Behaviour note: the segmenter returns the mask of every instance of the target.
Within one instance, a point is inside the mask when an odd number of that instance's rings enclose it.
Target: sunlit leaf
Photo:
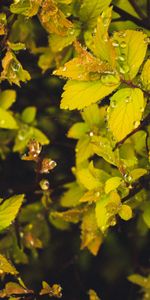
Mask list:
[[[131,281],[131,282],[136,284],[142,287],[146,288],[150,288],[150,278],[145,277],[138,274],[133,274],[129,276],[128,275],[128,280]]]
[[[150,67],[150,59],[148,59],[144,65],[141,75],[141,77],[142,83],[145,89],[149,91],[150,91],[150,71],[149,73]]]
[[[118,159],[118,155],[117,151],[113,151],[113,149],[110,142],[106,137],[100,136],[93,136],[91,140],[91,144],[93,145],[93,149],[94,153],[101,157],[102,157],[108,162],[114,165],[117,165]]]
[[[115,93],[112,97],[111,99],[111,103],[110,108],[108,114],[108,125],[113,134],[117,141],[121,140],[122,139],[126,136],[133,130],[139,126],[141,120],[145,105],[143,93],[140,89],[136,88],[132,89],[133,88],[123,88]]]
[[[75,123],[69,130],[67,134],[68,137],[71,138],[75,139],[79,139],[88,132],[89,128],[88,124],[81,122],[77,122],[79,123]]]
[[[89,300],[102,300],[100,298],[94,290],[90,289],[88,293],[89,295]]]
[[[39,20],[40,18],[41,23],[46,30],[50,33],[55,33],[59,35],[64,35],[68,32],[66,31],[72,27],[72,25],[71,21],[68,20],[63,13],[57,6],[54,0],[44,0],[42,3],[42,7],[39,16]]]
[[[14,90],[5,90],[1,92],[0,95],[0,107],[4,109],[8,109],[16,100],[16,91]]]
[[[130,206],[128,205],[123,204],[121,207],[121,209],[119,211],[119,215],[122,219],[126,221],[132,218],[132,210]]]
[[[108,179],[105,184],[105,193],[107,194],[113,190],[117,189],[120,184],[121,184],[122,178],[118,177],[113,177],[109,179]]]
[[[91,157],[94,153],[93,148],[90,142],[90,136],[88,135],[83,136],[79,141],[78,141],[75,149],[76,153],[76,161],[77,165],[81,163]]]
[[[23,202],[24,196],[23,194],[19,195],[13,196],[12,197],[5,200],[4,201],[1,205],[0,203],[0,231],[1,231],[7,228],[14,220],[15,219],[18,212]]]
[[[18,126],[15,119],[9,111],[7,111],[0,107],[0,128],[11,129],[17,129],[18,127]]]
[[[102,1],[96,0],[91,1],[89,0],[84,0],[81,5],[79,13],[80,19],[82,22],[87,23],[87,27],[91,27],[93,28],[96,24],[97,18],[102,12],[104,10],[108,7],[111,2],[111,0],[106,0]]]
[[[114,47],[116,50],[117,59],[118,63],[118,69],[121,75],[126,79],[133,79],[136,75],[144,59],[146,52],[148,44],[146,34],[140,31],[128,30],[124,30],[126,31],[121,31],[113,33],[113,38],[112,43]]]
[[[119,82],[113,83],[115,82],[109,82],[104,84],[101,80],[95,81],[80,82],[72,80],[69,80],[64,87],[64,92],[62,95],[61,108],[64,109],[71,109],[69,110],[78,109],[82,109],[87,106],[88,106],[93,103],[97,102],[101,100],[110,94],[118,87],[119,83]]]
[[[35,1],[29,0],[23,0],[25,1],[19,0],[14,0],[14,2],[15,3],[11,4],[10,9],[12,13],[17,14],[22,14],[28,17],[31,17],[37,14],[38,11],[41,3],[42,3],[42,0],[33,0]]]
[[[103,195],[100,200],[96,202],[96,217],[98,226],[103,233],[107,230],[109,226],[113,226],[116,225],[116,220],[115,216],[118,212],[120,208],[120,199],[119,195],[115,192],[112,192],[108,195]]]

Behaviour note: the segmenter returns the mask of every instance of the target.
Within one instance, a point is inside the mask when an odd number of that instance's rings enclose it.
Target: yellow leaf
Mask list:
[[[82,109],[87,106],[88,106],[93,103],[95,103],[101,100],[110,94],[118,87],[119,83],[119,82],[113,83],[115,82],[104,83],[103,84],[101,80],[91,81],[86,81],[80,82],[73,80],[69,80],[64,87],[64,92],[62,95],[62,99],[60,107],[63,109],[67,109],[71,110],[76,109]]]
[[[121,207],[121,208],[118,214],[119,214],[119,215],[122,219],[126,221],[132,218],[132,210],[130,206],[123,204]]]
[[[78,122],[74,124],[69,130],[67,134],[67,136],[68,138],[79,139],[84,135],[90,130],[88,124],[87,124],[83,122]]]
[[[78,54],[78,57],[73,58],[73,59],[68,62],[62,67],[61,67],[57,70],[54,71],[53,74],[60,76],[66,77],[70,79],[82,81],[95,80],[101,79],[100,78],[100,74],[106,73],[108,72],[112,72],[112,68],[105,62],[102,61],[97,58],[96,58],[89,52],[85,49],[78,43],[76,42],[75,46]]]
[[[17,275],[18,273],[18,272],[14,266],[1,254],[0,255],[0,275],[6,274]]]
[[[15,119],[11,114],[10,112],[5,110],[0,107],[0,128],[9,129],[17,129],[18,127],[17,123]]]
[[[92,144],[90,142],[90,137],[89,135],[85,135],[81,137],[78,141],[75,149],[76,153],[76,164],[78,165],[89,158],[94,154]]]
[[[143,83],[144,88],[149,91],[150,91],[150,59],[148,59],[144,65],[141,75],[142,85]]]
[[[97,294],[94,290],[90,289],[89,292],[89,300],[101,300]]]
[[[107,194],[113,190],[117,189],[118,187],[121,183],[122,179],[119,177],[113,177],[109,179],[108,179],[105,184],[105,193]]]
[[[116,56],[114,46],[113,48],[112,42],[109,37],[108,33],[108,29],[111,19],[112,11],[112,7],[109,7],[108,9],[103,12],[101,16],[98,17],[97,23],[97,27],[96,32],[93,39],[93,45],[91,48],[94,54],[101,59],[101,60],[106,61],[113,67],[115,66],[115,60]]]
[[[81,225],[81,249],[83,249],[87,247],[93,255],[97,255],[97,253],[103,240],[102,235],[99,231],[97,225],[95,214],[95,211],[92,209],[90,209],[83,217]]]
[[[72,27],[72,25],[71,21],[68,20],[63,13],[57,6],[54,0],[44,0],[42,3],[41,12],[40,10],[39,18],[41,23],[46,30],[50,33],[55,33],[59,35],[65,35],[70,27]]]
[[[111,100],[111,104],[108,113],[108,126],[112,132],[117,141],[119,141],[125,137],[132,131],[140,125],[140,123],[144,109],[145,105],[143,93],[140,89],[136,88],[123,88],[118,91],[112,96]]]
[[[124,30],[126,31],[121,31],[113,33],[112,43],[116,51],[117,58],[117,62],[118,70],[123,77],[130,80],[134,78],[137,74],[140,67],[144,59],[146,52],[148,43],[146,37],[147,39],[147,35],[142,32],[133,30]]]

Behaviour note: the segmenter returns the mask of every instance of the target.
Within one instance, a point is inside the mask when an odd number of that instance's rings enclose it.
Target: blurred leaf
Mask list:
[[[23,202],[24,196],[22,193],[21,195],[19,195],[13,196],[7,199],[1,204],[0,205],[0,231],[2,231],[8,227],[14,220],[15,219],[18,212]]]
[[[122,180],[122,178],[118,177],[113,177],[109,179],[108,179],[105,184],[105,193],[107,194],[113,190],[117,189],[120,184],[121,184]]]
[[[1,254],[0,255],[0,275],[6,274],[17,275],[18,273],[18,272],[12,264]]]
[[[0,128],[9,129],[17,129],[18,127],[18,126],[15,119],[14,118],[11,114],[10,112],[6,111],[0,107]]]
[[[108,113],[108,125],[113,134],[117,141],[119,141],[125,137],[136,128],[140,125],[140,123],[145,105],[143,93],[140,89],[136,88],[132,89],[133,88],[123,88],[115,93],[111,98],[111,102],[110,109]]]
[[[120,207],[122,208],[119,210],[119,215],[122,219],[126,221],[132,218],[132,210],[130,206],[124,204]]]
[[[128,275],[128,280],[131,281],[131,282],[136,284],[142,287],[148,289],[146,288],[150,288],[150,278],[145,277],[138,274],[133,274],[129,276]]]
[[[147,174],[147,170],[142,168],[137,168],[139,169],[135,169],[130,172],[130,176],[131,176],[133,181],[137,180],[138,179],[144,175]]]
[[[89,300],[101,300],[97,294],[94,290],[90,289],[88,293],[89,295]]]
[[[42,284],[43,287],[40,292],[40,295],[49,295],[47,296],[52,297],[61,298],[62,296],[62,290],[61,286],[57,284],[53,284],[51,288],[50,286],[47,282],[43,281]]]
[[[2,12],[1,14],[0,12],[0,36],[3,35],[7,34],[6,33],[6,29],[7,21],[6,14]]]
[[[13,43],[8,41],[7,43],[10,49],[14,51],[16,51],[25,50],[26,48],[26,47],[24,43],[19,43],[21,42],[17,43]]]
[[[16,100],[16,91],[14,90],[5,90],[1,92],[0,95],[0,107],[7,110],[7,109],[11,107],[12,105]]]
[[[145,223],[148,227],[149,229],[150,227],[150,203],[148,202],[146,202],[146,203],[142,205],[143,214],[143,218]]]
[[[36,116],[36,111],[37,111],[35,106],[28,106],[30,107],[26,107],[23,111],[21,116],[22,118],[23,122],[28,123],[29,123],[29,124],[33,122]]]

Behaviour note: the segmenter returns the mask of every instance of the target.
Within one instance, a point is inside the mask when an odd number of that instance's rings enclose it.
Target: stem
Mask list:
[[[145,16],[139,7],[136,1],[134,0],[129,0],[130,4],[131,4],[135,11],[139,16],[141,19],[145,19]]]
[[[141,20],[127,12],[120,8],[114,5],[113,8],[113,10],[121,16],[122,16],[122,19],[125,20],[129,20],[135,23],[137,26],[142,27],[146,29],[150,29],[150,25],[147,21],[146,19],[142,20]]]

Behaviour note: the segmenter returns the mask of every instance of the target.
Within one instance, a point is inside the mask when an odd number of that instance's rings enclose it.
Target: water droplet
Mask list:
[[[122,41],[120,45],[120,47],[124,49],[125,47],[126,49],[126,42],[124,41]]]
[[[105,84],[106,85],[113,85],[118,83],[118,78],[112,75],[102,75],[101,78],[101,82]]]
[[[135,121],[133,124],[134,128],[136,129],[140,124],[140,122],[139,121]]]
[[[121,55],[117,57],[117,61],[118,60],[122,62],[126,61],[125,60],[125,55]]]
[[[14,72],[18,72],[20,68],[20,64],[18,63],[14,60],[13,62],[12,60],[11,67]]]
[[[111,226],[115,226],[116,224],[116,218],[115,217],[111,220],[110,225]]]
[[[49,188],[49,181],[45,179],[44,179],[40,181],[40,186],[42,190],[48,190]]]
[[[143,114],[144,111],[144,107],[141,107],[140,110]]]
[[[112,43],[113,46],[115,47],[119,47],[119,42],[116,40],[115,39]]]
[[[66,71],[66,70],[67,69],[65,65],[62,69],[63,72]]]
[[[127,103],[131,102],[131,98],[132,100],[131,96],[127,96],[125,100],[126,104]]]
[[[116,101],[114,100],[110,102],[112,103],[110,104],[112,108],[115,108],[116,106]]]
[[[90,137],[94,136],[94,133],[91,131],[89,134]]]
[[[120,38],[122,38],[126,36],[126,32],[124,31],[120,31],[118,34]]]
[[[136,28],[136,31],[141,32],[143,32],[143,29],[141,28]]]

